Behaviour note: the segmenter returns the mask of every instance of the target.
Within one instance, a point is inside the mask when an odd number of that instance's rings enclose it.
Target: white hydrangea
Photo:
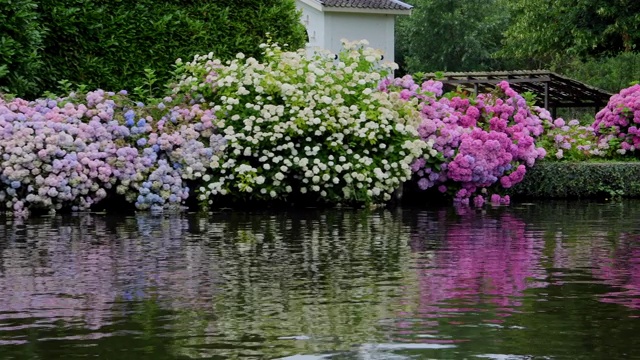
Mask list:
[[[309,58],[304,50],[286,53],[276,45],[263,45],[264,60],[260,61],[242,54],[225,64],[211,57],[197,57],[191,62],[179,64],[184,74],[174,89],[174,93],[184,92],[193,98],[203,97],[202,103],[214,111],[216,129],[224,138],[224,144],[211,157],[205,181],[208,185],[198,190],[207,200],[213,195],[251,193],[251,197],[268,199],[312,193],[330,202],[383,201],[410,176],[410,165],[415,158],[437,156],[431,144],[419,140],[414,125],[419,122],[419,114],[409,102],[402,101],[399,96],[378,91],[378,82],[390,75],[395,65],[380,62],[382,52],[367,47],[367,42],[345,42],[343,51],[338,56],[322,51]]]

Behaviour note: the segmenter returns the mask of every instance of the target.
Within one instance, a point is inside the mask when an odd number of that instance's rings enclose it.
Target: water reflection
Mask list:
[[[608,303],[613,303],[623,305],[633,309],[640,309],[640,236],[623,232],[613,235],[610,233],[600,233],[592,234],[588,241],[573,242],[564,240],[560,234],[557,239],[555,255],[555,267],[566,267],[571,265],[575,268],[585,268],[590,269],[593,276],[602,283],[609,285],[613,290],[599,295],[599,300]]]
[[[42,219],[24,227],[12,227],[10,223],[2,229],[6,239],[0,262],[1,277],[0,282],[0,320],[8,319],[37,318],[39,324],[44,326],[60,321],[94,330],[112,324],[113,313],[123,309],[114,309],[114,305],[129,300],[156,297],[175,307],[190,308],[197,305],[203,298],[210,298],[214,292],[216,276],[209,265],[212,259],[206,256],[203,245],[185,246],[187,227],[184,218],[155,219],[144,216],[124,219],[120,225],[99,217],[83,216],[74,218],[56,218]]]
[[[604,279],[606,284],[619,288],[619,291],[610,292],[601,297],[601,301],[621,304],[636,309],[640,309],[640,237],[636,236],[624,236],[619,239],[620,243],[614,250],[610,248],[606,251],[599,252],[598,255],[605,256],[594,259],[598,267],[594,270],[594,274],[597,278]]]
[[[145,214],[125,218],[92,215],[33,218],[24,222],[0,221],[0,358],[23,359],[63,359],[89,356],[148,359],[205,358],[378,359],[491,357],[495,358],[559,357],[579,350],[585,340],[597,342],[611,332],[631,333],[640,329],[634,322],[640,308],[640,228],[627,220],[639,214],[637,203],[579,206],[555,204],[477,210],[460,215],[451,210],[316,211],[236,213],[228,211],[210,215],[153,216]],[[603,354],[621,354],[640,345],[626,337],[606,341],[584,357],[593,359]],[[554,337],[553,331],[565,333],[563,342]],[[593,324],[579,316],[587,312]]]
[[[503,318],[521,306],[525,289],[547,286],[543,281],[546,276],[541,260],[544,243],[538,233],[527,230],[525,222],[509,213],[501,213],[490,216],[483,214],[468,214],[453,220],[447,218],[447,211],[440,211],[435,214],[423,213],[418,216],[411,239],[411,247],[414,253],[417,290],[404,303],[414,305],[412,311],[399,314],[396,326],[407,329],[399,332],[403,341],[416,341],[430,343],[456,343],[462,340],[433,335],[444,320],[452,324],[463,324],[458,318],[465,313],[486,315],[477,321],[489,324],[500,324]]]
[[[520,305],[518,299],[527,288],[545,285],[534,280],[544,279],[545,273],[540,263],[543,246],[542,238],[533,232],[526,231],[526,223],[509,213],[503,213],[494,217],[484,216],[474,216],[467,219],[460,219],[454,223],[441,223],[443,227],[438,233],[444,234],[444,240],[438,243],[439,249],[434,255],[421,253],[418,262],[422,294],[421,299],[428,304],[438,304],[445,300],[459,300],[471,304],[480,304],[487,303],[501,307],[515,307]],[[414,241],[424,241],[419,222]],[[430,222],[431,218],[422,216],[421,221]]]

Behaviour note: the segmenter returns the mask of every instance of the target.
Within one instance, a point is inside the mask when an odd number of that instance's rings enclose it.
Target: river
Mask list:
[[[640,200],[626,200],[617,202],[537,202],[467,211],[448,207],[365,210],[348,209],[277,211],[219,211],[208,214],[122,215],[86,214],[37,217],[21,220],[0,217],[0,359],[253,359],[618,359],[640,357]]]

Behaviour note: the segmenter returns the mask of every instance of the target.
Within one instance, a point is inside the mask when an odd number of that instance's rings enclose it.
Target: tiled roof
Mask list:
[[[408,10],[412,9],[412,6],[397,0],[319,0],[322,5],[326,7],[352,8],[373,9],[396,10]]]

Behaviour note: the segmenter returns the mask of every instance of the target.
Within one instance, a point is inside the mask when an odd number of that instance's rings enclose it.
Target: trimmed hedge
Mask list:
[[[158,95],[159,86],[149,92],[147,68],[155,71],[155,84],[166,84],[171,77],[172,67],[178,57],[190,61],[194,55],[213,52],[217,58],[230,59],[239,51],[254,57],[261,55],[259,44],[270,41],[281,44],[287,43],[295,50],[305,45],[306,34],[293,0],[242,0],[230,1],[208,0],[120,0],[97,2],[93,0],[30,0],[20,1],[0,0],[0,28],[0,86],[5,85],[2,91],[33,99],[47,91],[57,91],[61,80],[67,80],[73,84],[84,84],[89,89],[99,88],[113,91],[126,90],[131,91],[140,86],[145,86],[143,96]],[[29,87],[15,81],[2,83],[2,69],[9,53],[11,77],[20,76]],[[3,49],[5,38],[11,39],[9,52]],[[46,36],[40,39],[37,29],[46,29]]]
[[[623,197],[640,197],[640,162],[540,162],[528,171],[523,181],[510,189],[510,195],[526,198],[600,198]]]

